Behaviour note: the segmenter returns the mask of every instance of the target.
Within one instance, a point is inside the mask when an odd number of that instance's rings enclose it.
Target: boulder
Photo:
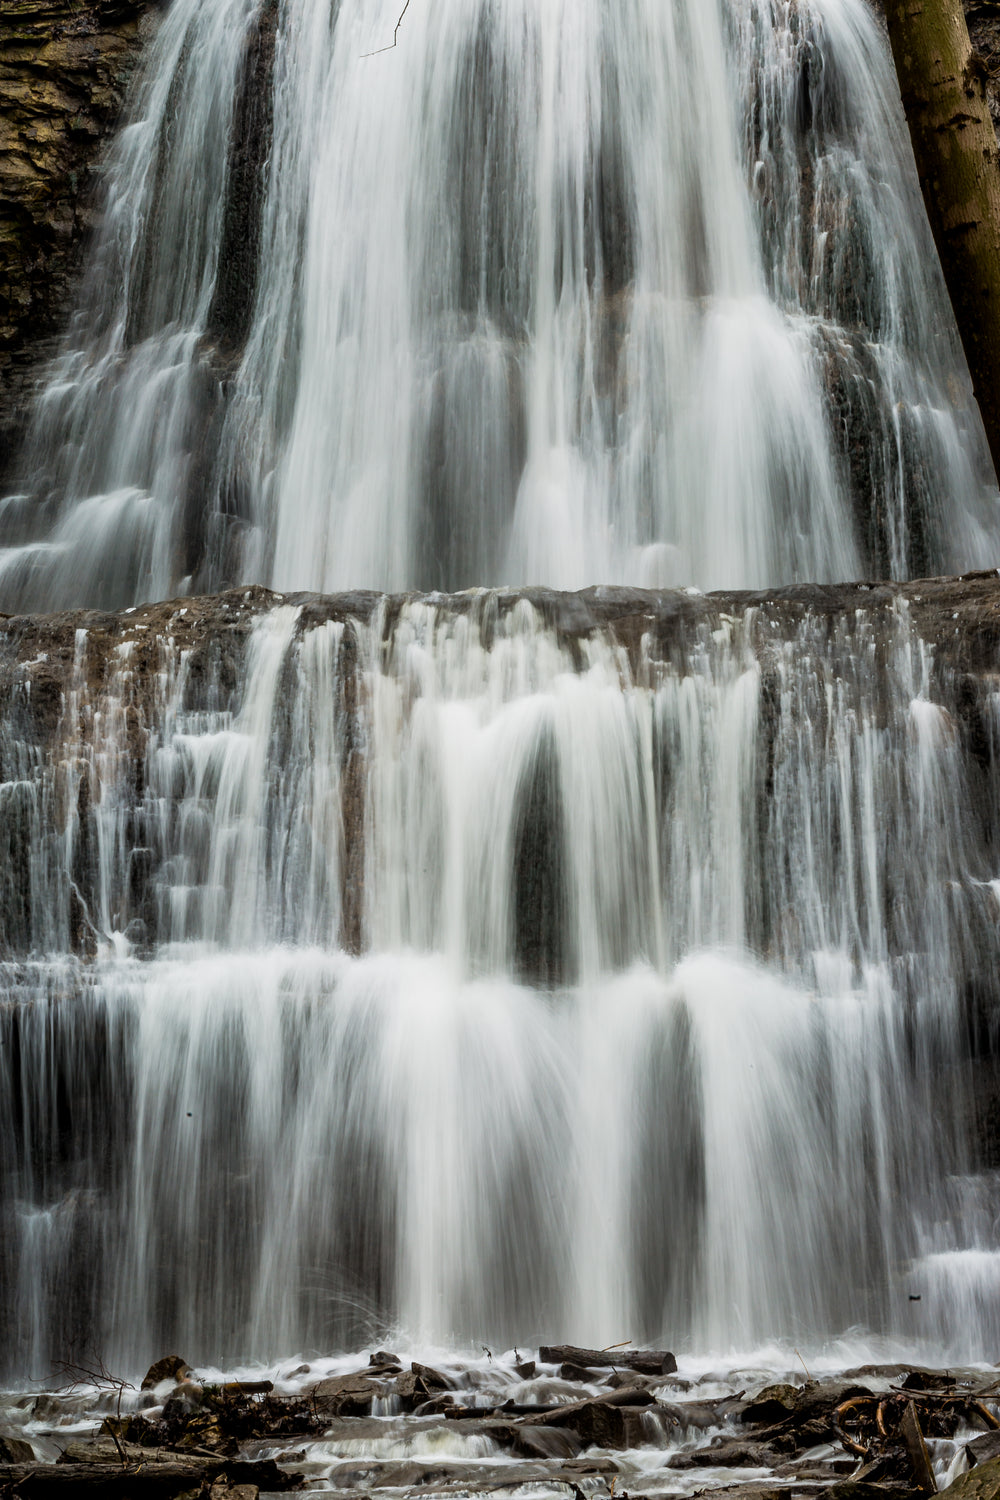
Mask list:
[[[413,1408],[413,1415],[418,1416],[449,1415],[455,1414],[455,1397],[449,1392],[437,1392],[432,1394],[430,1398],[421,1402]]]
[[[35,1462],[35,1452],[30,1442],[15,1436],[0,1436],[0,1464],[29,1464]]]
[[[141,1383],[140,1390],[148,1390],[154,1388],[166,1380],[171,1379],[178,1383],[191,1373],[190,1367],[184,1359],[176,1355],[170,1355],[160,1359],[150,1366]]]
[[[182,1381],[173,1390],[164,1403],[162,1418],[168,1424],[182,1422],[193,1416],[202,1409],[204,1402],[204,1391],[192,1382]]]
[[[552,1459],[565,1460],[575,1458],[580,1451],[581,1445],[574,1432],[568,1429],[549,1425],[521,1426],[517,1431],[514,1443],[514,1453],[527,1458]]]
[[[908,1486],[877,1483],[860,1479],[847,1478],[839,1481],[818,1493],[818,1500],[906,1500],[910,1493]]]
[[[402,1371],[396,1376],[391,1390],[398,1398],[405,1409],[410,1409],[414,1405],[426,1400],[428,1395],[428,1388],[420,1376],[411,1371]]]
[[[702,1449],[672,1455],[664,1466],[673,1470],[686,1470],[705,1467],[747,1467],[768,1468],[773,1466],[773,1455],[770,1450],[758,1444],[736,1439],[727,1440],[719,1439],[714,1443]]]
[[[641,1411],[609,1398],[600,1398],[565,1405],[542,1413],[536,1417],[526,1416],[521,1424],[523,1433],[538,1427],[570,1429],[584,1446],[594,1446],[613,1449],[624,1449],[638,1446],[645,1440]],[[634,1392],[621,1392],[614,1395],[632,1395]]]
[[[996,1500],[1000,1495],[1000,1456],[978,1463],[964,1474],[960,1475],[942,1494],[947,1496],[949,1500]]]
[[[326,1379],[309,1388],[306,1394],[311,1398],[315,1409],[322,1415],[335,1416],[363,1416],[370,1415],[374,1398],[382,1392],[381,1384],[362,1371]]]
[[[401,1369],[402,1362],[397,1355],[384,1350],[378,1350],[371,1354],[369,1361],[370,1367],[381,1369]]]
[[[992,1459],[1000,1458],[1000,1431],[991,1431],[982,1434],[966,1443],[966,1452],[971,1466],[983,1464]]]
[[[446,1375],[432,1367],[413,1361],[411,1365],[411,1372],[420,1378],[428,1388],[447,1389],[454,1388],[454,1382]]]
[[[780,1422],[794,1413],[799,1390],[795,1385],[781,1383],[768,1386],[761,1390],[744,1408],[740,1416],[741,1422],[761,1425],[768,1425]]]

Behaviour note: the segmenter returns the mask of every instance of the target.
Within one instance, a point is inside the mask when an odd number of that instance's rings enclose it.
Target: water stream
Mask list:
[[[16,1288],[6,1343],[20,1369],[39,1370],[85,1333],[126,1369],[169,1344],[201,1360],[263,1358],[272,1350],[359,1346],[390,1327],[419,1343],[529,1342],[566,1330],[600,1348],[620,1332],[700,1349],[753,1348],[777,1336],[809,1349],[852,1326],[983,1357],[1000,1334],[990,1276],[960,1327],[950,1327],[968,1255],[988,1249],[997,1188],[980,1175],[978,1214],[943,1212],[963,1178],[964,1000],[996,963],[994,868],[984,804],[1000,792],[961,748],[959,697],[911,634],[905,605],[875,625],[749,612],[626,645],[607,628],[567,641],[524,599],[489,594],[334,620],[282,602],[255,612],[242,658],[176,645],[183,606],[150,644],[143,612],[125,620],[100,691],[84,630],[53,753],[43,757],[8,727],[3,748],[5,835],[24,878],[3,900],[3,1277]]]
[[[397,5],[378,0],[171,0],[109,163],[103,223],[65,347],[40,395],[16,493],[0,502],[0,609],[124,608],[178,596],[172,624],[125,617],[111,669],[94,675],[93,622],[81,619],[49,749],[11,708],[0,725],[0,839],[10,854],[0,901],[0,1268],[9,1373],[36,1376],[83,1343],[136,1372],[168,1346],[217,1364],[357,1346],[391,1328],[420,1345],[653,1339],[690,1349],[751,1349],[778,1339],[812,1350],[851,1327],[968,1360],[1000,1351],[995,1184],[967,1155],[965,1005],[997,965],[996,769],[962,737],[963,683],[941,677],[906,614],[783,617],[747,603],[716,622],[625,642],[608,628],[566,638],[534,603],[492,585],[733,587],[954,571],[998,562],[997,492],[923,212],[887,49],[865,0],[410,0],[392,48]],[[302,598],[255,605],[248,643],[231,661],[213,624],[200,644],[175,644],[186,596],[246,582],[287,590],[481,588],[473,597],[351,601],[322,619]]]
[[[598,582],[725,587],[957,571],[995,561],[996,491],[920,199],[888,50],[865,0],[585,0],[413,0],[389,50],[396,16],[387,0],[172,0],[110,163],[103,226],[67,345],[41,397],[22,465],[24,490],[3,502],[0,607],[117,606],[250,580],[284,588],[442,588],[529,583],[575,588]]]

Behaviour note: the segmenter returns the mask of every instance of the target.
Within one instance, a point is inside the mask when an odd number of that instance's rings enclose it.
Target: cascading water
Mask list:
[[[411,0],[401,27],[383,0],[171,0],[110,166],[104,224],[66,349],[39,398],[19,492],[1,502],[0,607],[130,609],[110,624],[82,615],[70,648],[57,632],[21,654],[24,621],[3,626],[0,971],[0,1269],[11,1372],[36,1373],[87,1339],[127,1369],[170,1346],[213,1360],[355,1344],[389,1325],[423,1341],[653,1338],[720,1349],[788,1337],[805,1349],[852,1325],[992,1358],[1000,1333],[989,1242],[997,1187],[964,1157],[964,1006],[996,960],[994,732],[964,726],[969,684],[912,634],[905,601],[870,615],[860,593],[834,612],[746,600],[703,607],[696,590],[995,564],[997,494],[923,214],[886,50],[864,0]],[[690,591],[572,602],[548,594],[226,600],[199,636],[203,603],[132,612],[140,602],[248,581],[289,589],[585,585],[597,580]],[[909,1304],[911,1285],[939,1288],[932,1308]],[[944,1309],[975,1308],[957,1331]]]
[[[354,1342],[389,1324],[423,1340],[527,1340],[565,1327],[600,1346],[624,1329],[717,1348],[794,1335],[805,1347],[848,1325],[935,1338],[907,1301],[915,1261],[955,1249],[933,1219],[950,1173],[961,1167],[959,998],[997,956],[977,770],[960,749],[957,688],[911,637],[905,610],[789,623],[776,609],[656,629],[657,595],[629,632],[595,624],[567,639],[523,599],[485,594],[464,601],[325,611],[284,602],[256,612],[245,654],[231,657],[219,632],[176,644],[186,608],[161,613],[158,645],[148,616],[120,617],[111,648],[80,633],[51,753],[32,750],[34,656],[7,715],[3,757],[7,839],[27,878],[3,903],[3,1279],[21,1289],[5,1343],[17,1368],[37,1370],[87,1332],[127,1368],[173,1341],[204,1359]],[[1000,1334],[999,1309],[986,1305],[973,1353]]]
[[[146,81],[112,159],[106,221],[68,347],[41,398],[24,461],[25,492],[4,502],[0,602],[7,609],[123,604],[247,579],[283,588],[446,587],[526,582],[573,588],[600,581],[724,587],[960,570],[993,562],[998,521],[988,461],[921,205],[887,51],[864,0],[691,0],[676,4],[457,0],[409,6],[395,46],[387,1],[173,0],[153,48]]]

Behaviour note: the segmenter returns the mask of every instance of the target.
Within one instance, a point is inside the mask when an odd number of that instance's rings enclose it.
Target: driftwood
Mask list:
[[[559,1365],[570,1364],[582,1369],[595,1368],[625,1368],[647,1375],[668,1375],[677,1371],[677,1363],[673,1354],[666,1351],[618,1349],[592,1350],[571,1346],[542,1346],[538,1351],[539,1362]]]
[[[917,1416],[915,1404],[911,1399],[907,1404],[899,1424],[899,1432],[910,1459],[915,1487],[921,1494],[936,1494],[937,1486],[927,1449]]]
[[[232,1485],[255,1485],[264,1491],[283,1491],[298,1487],[299,1479],[284,1472],[271,1460],[254,1462],[178,1458],[170,1461],[152,1461],[135,1464],[81,1463],[19,1465],[4,1469],[0,1475],[0,1496],[5,1500],[151,1500],[170,1500],[187,1490],[198,1490],[206,1480],[212,1482],[223,1477]]]

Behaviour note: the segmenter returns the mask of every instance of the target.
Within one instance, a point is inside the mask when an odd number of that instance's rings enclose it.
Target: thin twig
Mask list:
[[[123,1470],[128,1468],[127,1452],[120,1439],[122,1397],[125,1389],[132,1389],[131,1383],[110,1373],[101,1357],[95,1354],[92,1358],[92,1363],[59,1360],[53,1362],[53,1371],[67,1377],[67,1385],[62,1388],[71,1391],[82,1385],[95,1385],[98,1389],[111,1387],[117,1393],[115,1422],[109,1425],[108,1429],[118,1452]]]
[[[409,7],[410,0],[406,0],[402,11],[399,16],[394,29],[392,43],[384,47],[362,55],[362,58],[366,58],[381,54],[396,47],[398,34],[402,22]]]

